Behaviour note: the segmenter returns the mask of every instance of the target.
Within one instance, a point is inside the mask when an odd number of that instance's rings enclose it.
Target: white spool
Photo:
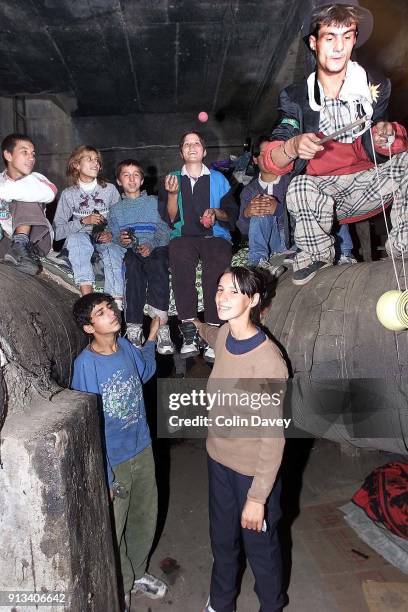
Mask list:
[[[387,329],[394,331],[403,331],[408,329],[408,291],[391,290],[383,294],[379,299],[377,303],[376,310],[377,317],[380,323]]]

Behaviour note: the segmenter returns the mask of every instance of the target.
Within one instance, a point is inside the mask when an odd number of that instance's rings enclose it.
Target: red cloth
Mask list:
[[[368,157],[363,147],[361,137],[360,137],[353,143],[343,143],[336,141],[329,141],[323,145],[325,150],[317,154],[313,159],[308,161],[306,168],[306,174],[313,176],[334,176],[352,174],[366,170],[375,166]],[[273,163],[270,153],[274,149],[281,145],[283,141],[273,141],[266,145],[263,152],[266,169],[270,172],[279,175],[287,174],[293,170],[293,161],[281,169]],[[406,151],[408,147],[407,133],[404,127],[394,121],[392,124],[396,137],[391,149],[392,155]],[[388,155],[388,149],[376,146],[374,150],[383,155]],[[322,137],[324,136],[321,132],[318,136]]]
[[[355,494],[352,499],[355,504],[362,508],[370,519],[376,522],[382,522],[389,531],[402,538],[408,539],[408,463],[400,462],[393,462],[375,469],[366,479],[363,485]]]

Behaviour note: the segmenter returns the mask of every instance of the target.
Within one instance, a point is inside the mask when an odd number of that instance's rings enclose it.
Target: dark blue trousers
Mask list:
[[[235,608],[235,600],[238,592],[240,571],[242,567],[242,546],[255,578],[255,591],[259,599],[261,612],[280,612],[284,602],[282,591],[282,566],[280,546],[277,530],[277,524],[281,516],[280,503],[281,484],[279,476],[267,501],[265,512],[267,532],[259,532],[241,528],[240,522],[242,512],[253,477],[242,475],[222,465],[208,457],[210,534],[213,557],[213,563],[210,593],[210,605],[217,612],[233,612]]]
[[[148,257],[142,257],[139,253],[134,253],[132,249],[127,249],[124,260],[125,268],[125,317],[127,323],[143,323],[143,314],[145,303],[162,311],[167,311],[169,306],[169,279],[168,246],[154,248]]]

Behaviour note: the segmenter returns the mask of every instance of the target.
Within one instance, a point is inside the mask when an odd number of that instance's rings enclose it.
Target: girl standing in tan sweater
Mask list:
[[[216,304],[219,318],[228,323],[219,328],[195,321],[199,334],[215,351],[215,362],[208,384],[209,391],[219,393],[220,401],[211,411],[213,427],[209,427],[207,443],[209,482],[209,509],[211,545],[214,558],[209,599],[203,612],[234,612],[237,592],[242,544],[255,577],[255,590],[261,603],[261,612],[279,612],[283,605],[280,546],[276,527],[280,517],[280,480],[278,474],[284,447],[284,435],[275,418],[280,416],[284,385],[288,374],[286,364],[278,348],[258,326],[260,315],[267,293],[262,273],[255,269],[240,267],[231,267],[220,277],[216,295]],[[226,405],[222,390],[229,392],[224,395],[235,403]]]

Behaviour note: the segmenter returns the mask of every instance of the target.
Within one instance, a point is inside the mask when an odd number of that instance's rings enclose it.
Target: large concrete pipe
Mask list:
[[[30,591],[43,595],[67,592],[64,606],[58,604],[56,598],[49,610],[119,611],[114,556],[101,447],[99,416],[94,397],[62,389],[69,386],[73,359],[82,347],[84,339],[72,320],[72,304],[75,296],[47,279],[29,277],[0,263],[0,354],[4,393],[1,414],[5,420],[0,435],[0,591]],[[35,605],[23,609],[35,610]]]
[[[408,447],[408,332],[392,332],[385,329],[376,319],[376,304],[382,293],[397,287],[391,261],[379,261],[349,266],[338,266],[324,269],[304,287],[293,286],[288,272],[280,281],[265,323],[287,353],[293,372],[293,383],[290,387],[288,396],[296,423],[305,431],[338,441],[347,441],[357,446],[374,448],[406,454]],[[401,262],[397,267],[401,284],[405,288]]]

